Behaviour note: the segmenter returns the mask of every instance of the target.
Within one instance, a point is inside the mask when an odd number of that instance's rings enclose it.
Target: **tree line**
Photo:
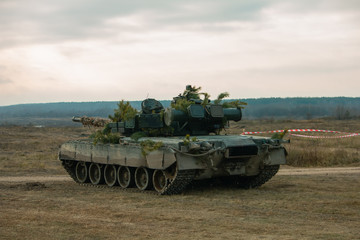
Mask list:
[[[340,120],[355,118],[360,116],[360,98],[338,97],[324,97],[320,98],[264,98],[240,99],[248,104],[243,111],[243,119],[308,119],[328,117]],[[23,119],[36,118],[49,119],[60,118],[69,119],[74,116],[93,116],[105,118],[114,113],[118,102],[113,101],[107,102],[66,102],[52,103],[30,104],[23,104],[8,106],[4,106],[0,107],[0,124],[10,122],[14,119]],[[141,101],[130,101],[131,105],[137,109],[141,110]],[[170,106],[171,100],[161,100],[164,107]],[[233,101],[234,99],[228,100]]]

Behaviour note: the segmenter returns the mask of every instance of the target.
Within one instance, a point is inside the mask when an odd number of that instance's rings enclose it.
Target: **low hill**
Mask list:
[[[331,117],[337,119],[345,119],[360,116],[360,98],[338,97],[323,97],[321,98],[269,98],[247,99],[240,99],[248,103],[243,112],[243,119],[308,119],[326,117]],[[0,125],[44,125],[48,126],[71,125],[76,125],[76,123],[72,123],[70,119],[74,116],[83,116],[83,115],[107,118],[109,114],[113,114],[113,110],[117,107],[117,102],[113,101],[107,102],[66,102],[52,103],[30,104],[23,104],[0,107]],[[141,101],[130,101],[131,105],[137,109],[141,109]],[[167,108],[170,104],[170,100],[164,100],[160,102]]]

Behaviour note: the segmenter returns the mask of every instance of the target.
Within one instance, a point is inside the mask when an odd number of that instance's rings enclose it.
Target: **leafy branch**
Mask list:
[[[138,112],[136,109],[132,107],[128,101],[126,102],[123,101],[125,100],[121,100],[117,105],[118,105],[118,109],[114,109],[114,115],[109,115],[109,118],[114,122],[126,121],[131,119],[135,117]]]

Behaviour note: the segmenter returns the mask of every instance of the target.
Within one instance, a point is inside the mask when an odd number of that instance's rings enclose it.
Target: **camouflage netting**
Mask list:
[[[118,109],[114,109],[114,115],[109,115],[109,118],[114,122],[126,121],[135,117],[138,112],[135,108],[132,107],[128,101],[126,102],[123,101],[125,100],[121,100],[117,105],[118,105]]]
[[[120,137],[121,136],[117,133],[111,133],[111,130],[107,124],[108,123],[113,122],[117,122],[126,121],[135,117],[138,112],[135,108],[132,107],[128,101],[121,100],[118,104],[118,108],[114,110],[114,115],[109,115],[109,119],[107,119],[106,124],[103,125],[104,129],[96,131],[95,133],[90,136],[94,139],[93,140],[94,144],[101,143],[111,143],[115,144],[119,143]]]
[[[79,121],[84,125],[82,126],[95,127],[103,127],[108,123],[111,121],[108,119],[100,118],[96,117],[92,117],[82,116]]]
[[[186,112],[188,107],[196,102],[198,102],[205,106],[209,104],[212,104],[210,100],[210,96],[209,94],[204,92],[200,92],[201,88],[202,87],[199,87],[188,85],[183,93],[178,95],[178,96],[173,98],[171,105],[172,108]],[[212,103],[217,105],[220,104],[225,108],[244,108],[244,106],[248,104],[239,100],[229,101],[223,101],[223,99],[228,97],[230,96],[228,92],[224,92],[219,94],[216,100],[212,101],[214,102]],[[203,99],[201,99],[201,96],[203,96]]]
[[[116,122],[127,121],[134,118],[140,112],[131,106],[130,102],[122,100],[117,104],[118,108],[114,110],[114,115],[109,115],[109,119],[93,118],[83,116],[80,121],[85,125],[83,126],[105,127],[102,131],[100,130],[96,131],[92,136],[94,140],[94,144],[99,143],[119,143],[120,135],[117,133],[112,133],[107,125],[110,122]],[[188,85],[182,94],[180,94],[176,97],[174,97],[171,103],[172,108],[186,112],[190,105],[196,103],[200,104],[204,106],[211,104],[221,105],[225,108],[243,108],[247,103],[238,100],[230,101],[225,101],[222,99],[229,97],[229,93],[225,92],[218,95],[217,99],[212,102],[210,100],[210,96],[208,93],[200,92],[201,87],[199,87]],[[173,128],[166,126],[162,128],[144,128],[140,131],[135,133],[130,137],[136,141],[142,137],[171,136],[173,132]],[[161,110],[159,115],[163,116],[165,110]],[[149,147],[151,150],[152,146]]]

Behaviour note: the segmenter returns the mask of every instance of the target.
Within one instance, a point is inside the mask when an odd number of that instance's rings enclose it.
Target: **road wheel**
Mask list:
[[[137,187],[141,190],[145,190],[153,188],[152,187],[152,170],[148,169],[144,167],[138,167],[135,172],[135,183]]]
[[[84,183],[89,181],[88,175],[88,171],[87,166],[85,162],[77,162],[75,170],[76,178],[79,183]]]
[[[108,186],[112,187],[112,186],[116,185],[117,181],[117,170],[115,165],[106,165],[104,169],[104,176],[105,182]]]
[[[166,176],[166,173],[162,170],[155,170],[153,174],[153,184],[154,188],[157,192],[162,193],[166,188],[168,184],[168,180]]]
[[[134,186],[134,169],[126,166],[119,166],[117,173],[118,182],[121,187],[124,188],[128,188]]]
[[[92,184],[97,185],[103,183],[103,179],[102,168],[101,170],[102,166],[99,164],[95,163],[91,163],[90,167],[89,168],[89,177]]]

